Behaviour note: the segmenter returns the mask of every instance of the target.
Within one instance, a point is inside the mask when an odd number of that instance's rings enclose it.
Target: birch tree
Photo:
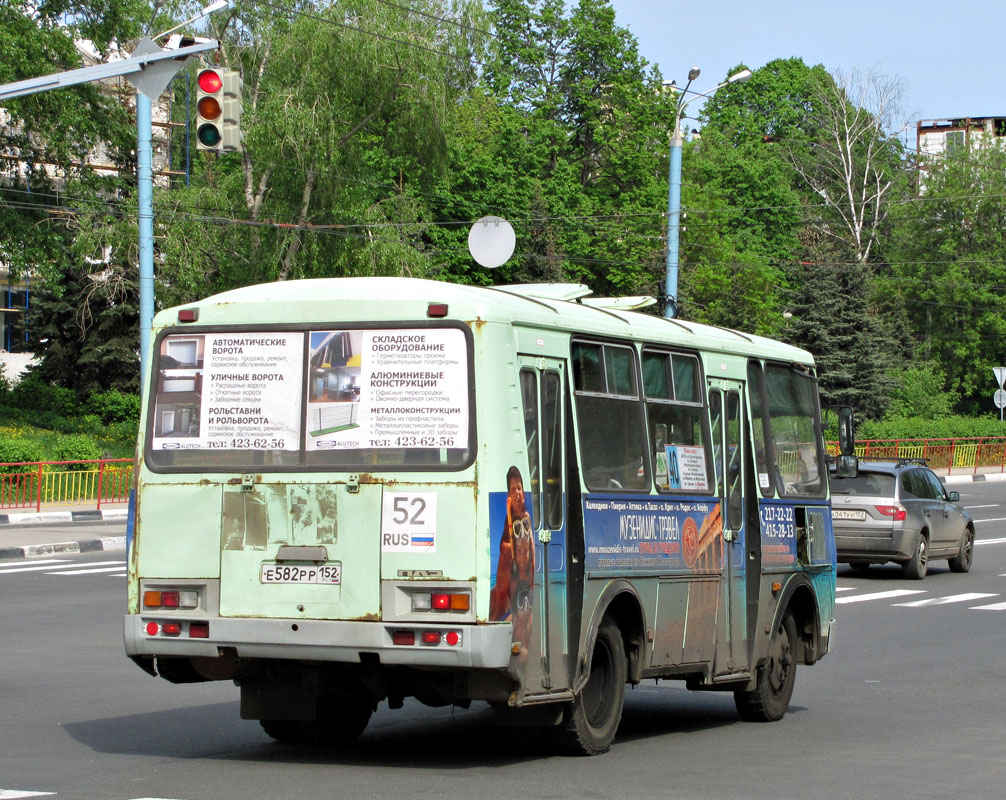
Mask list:
[[[818,198],[825,213],[810,216],[810,225],[825,235],[846,243],[861,264],[869,261],[880,231],[889,214],[891,197],[901,170],[901,146],[896,134],[904,129],[903,109],[904,85],[902,80],[871,72],[863,73],[854,70],[848,73],[836,72],[832,78],[818,81],[813,98],[816,140],[791,144],[788,151],[795,169]]]

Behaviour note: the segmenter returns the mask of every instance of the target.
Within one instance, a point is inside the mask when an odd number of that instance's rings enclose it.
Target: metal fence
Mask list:
[[[949,475],[954,469],[959,474],[963,472],[1006,472],[1006,437],[968,437],[943,439],[892,439],[860,440],[856,441],[856,455],[864,459],[926,459],[928,466],[935,471]],[[837,453],[837,443],[829,442],[829,452]]]
[[[0,463],[0,508],[33,508],[38,512],[43,504],[69,506],[95,505],[99,511],[102,505],[127,502],[133,467],[132,459],[101,459],[103,460]]]

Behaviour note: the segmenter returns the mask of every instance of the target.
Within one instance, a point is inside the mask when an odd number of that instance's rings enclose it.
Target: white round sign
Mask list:
[[[503,218],[496,216],[485,216],[474,223],[469,233],[468,240],[469,251],[476,262],[485,267],[491,269],[499,267],[509,259],[515,249],[515,234],[511,225]]]
[[[1006,392],[1002,389],[997,389],[994,395],[994,402],[997,407],[1001,409],[1006,407]]]

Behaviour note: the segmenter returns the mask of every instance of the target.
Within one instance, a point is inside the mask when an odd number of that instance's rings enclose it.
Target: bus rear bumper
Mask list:
[[[324,661],[357,663],[376,654],[382,664],[437,667],[505,668],[510,664],[512,627],[508,622],[483,625],[446,625],[288,619],[217,618],[196,623],[199,636],[194,639],[192,622],[181,620],[179,633],[166,633],[168,619],[127,614],[124,619],[124,639],[126,654],[132,657],[216,657],[226,652],[242,658]],[[394,644],[393,635],[413,631],[415,644]],[[423,643],[423,633],[439,633],[439,643]],[[457,644],[451,644],[450,632],[458,636]]]

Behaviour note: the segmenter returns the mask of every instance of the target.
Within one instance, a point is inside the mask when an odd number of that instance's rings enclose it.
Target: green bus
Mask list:
[[[278,740],[348,742],[358,738],[381,701],[397,709],[408,696],[431,705],[489,702],[502,724],[546,727],[568,751],[591,754],[608,750],[621,718],[625,687],[647,678],[681,680],[691,689],[731,691],[743,720],[779,720],[788,708],[798,664],[813,664],[828,652],[834,622],[835,554],[814,362],[806,351],[758,336],[638,312],[627,299],[594,298],[584,285],[553,284],[476,287],[404,278],[343,278],[283,282],[240,288],[156,315],[138,448],[135,505],[129,527],[128,613],[124,621],[125,651],[142,669],[176,683],[231,679],[240,689],[240,712]]]

